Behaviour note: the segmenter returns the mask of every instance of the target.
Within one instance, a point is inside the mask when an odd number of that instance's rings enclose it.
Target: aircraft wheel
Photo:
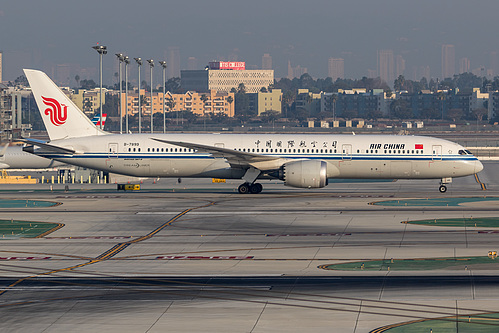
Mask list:
[[[447,187],[445,185],[441,185],[439,188],[440,193],[445,193],[447,191]]]
[[[252,194],[256,194],[260,193],[263,189],[263,187],[262,185],[258,183],[255,183],[250,186],[250,191]]]
[[[250,187],[248,183],[243,183],[245,184],[241,184],[238,188],[238,192],[241,194],[248,194],[250,191]]]

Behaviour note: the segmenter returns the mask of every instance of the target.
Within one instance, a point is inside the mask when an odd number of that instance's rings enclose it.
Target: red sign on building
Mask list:
[[[245,62],[232,62],[219,61],[215,62],[210,62],[209,65],[210,69],[217,70],[245,70]]]

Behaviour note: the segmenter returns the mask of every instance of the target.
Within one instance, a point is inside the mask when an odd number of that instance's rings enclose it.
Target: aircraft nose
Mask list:
[[[478,160],[476,160],[475,163],[474,169],[475,174],[478,173],[484,169],[482,168],[484,168],[482,163]]]

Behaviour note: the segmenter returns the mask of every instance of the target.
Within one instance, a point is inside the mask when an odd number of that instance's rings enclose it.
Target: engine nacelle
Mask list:
[[[301,188],[321,188],[327,186],[327,164],[325,161],[317,160],[305,160],[301,161],[291,162],[283,165],[281,170],[283,179],[286,186],[289,186]]]

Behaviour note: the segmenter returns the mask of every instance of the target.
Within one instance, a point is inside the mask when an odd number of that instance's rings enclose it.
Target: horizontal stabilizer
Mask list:
[[[28,139],[22,139],[18,141],[21,141],[33,146],[38,146],[42,148],[43,148],[44,152],[47,152],[61,154],[65,154],[65,155],[69,154],[71,155],[75,153],[75,151],[71,149],[61,147],[49,144],[40,140]]]

